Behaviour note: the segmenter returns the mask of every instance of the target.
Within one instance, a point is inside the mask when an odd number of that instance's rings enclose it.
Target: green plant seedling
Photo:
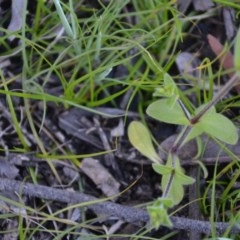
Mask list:
[[[168,106],[170,106],[170,108],[174,105],[179,98],[178,89],[174,81],[170,75],[166,73],[164,75],[164,83],[163,87],[160,87],[156,88],[154,93],[153,96],[156,96],[169,98],[168,102]]]
[[[161,175],[162,175],[162,184],[161,182],[162,189],[164,193],[168,198],[172,199],[174,205],[176,205],[180,203],[184,196],[184,185],[190,185],[194,183],[195,179],[184,174],[184,172],[180,165],[180,160],[177,156],[173,156],[169,153],[168,158],[166,165],[154,164],[153,163],[153,167],[154,171]],[[175,158],[173,161],[173,157]]]
[[[184,174],[184,172],[180,165],[180,160],[177,156],[169,154],[168,159],[166,165],[161,165],[162,161],[156,152],[153,146],[149,132],[145,126],[140,122],[134,121],[129,125],[128,132],[128,136],[131,143],[137,150],[154,162],[153,167],[154,171],[161,175],[162,175],[162,179],[161,186],[164,193],[162,198],[155,201],[153,205],[148,207],[148,211],[151,219],[152,225],[156,228],[162,225],[170,227],[172,224],[168,215],[167,210],[174,205],[177,205],[183,199],[184,195],[184,185],[189,185],[195,182],[196,180]]]
[[[173,203],[171,199],[169,198],[159,198],[155,201],[154,201],[153,205],[147,207],[148,212],[150,216],[152,226],[157,229],[160,226],[158,225],[163,225],[168,227],[172,227],[172,223],[167,212],[167,210],[173,206]]]
[[[137,121],[132,121],[134,122],[131,122],[128,128],[128,137],[132,145],[141,153],[155,163],[156,163],[160,164],[162,161],[159,156],[156,152],[153,146],[151,139],[151,137],[148,130],[141,122]]]
[[[231,120],[221,114],[216,112],[215,105],[218,101],[228,93],[232,87],[238,83],[240,72],[240,31],[238,31],[235,47],[235,56],[234,61],[237,72],[230,79],[220,91],[208,103],[197,108],[193,116],[190,115],[179,97],[177,86],[171,77],[166,73],[163,80],[163,87],[156,88],[154,95],[163,98],[150,104],[146,110],[147,114],[157,120],[171,124],[183,125],[184,127],[178,137],[177,137],[169,151],[167,161],[165,165],[161,164],[162,163],[152,144],[150,134],[144,125],[135,121],[130,124],[128,131],[128,136],[132,145],[140,151],[144,155],[154,162],[152,165],[154,171],[161,175],[161,185],[163,193],[161,198],[157,199],[153,204],[147,208],[151,219],[152,226],[157,228],[161,225],[171,227],[172,223],[168,214],[168,209],[180,203],[184,196],[184,186],[195,183],[195,179],[186,175],[180,164],[180,159],[177,154],[179,149],[188,141],[204,133],[208,134],[212,137],[229,144],[236,144],[238,140],[238,133],[237,129]]]

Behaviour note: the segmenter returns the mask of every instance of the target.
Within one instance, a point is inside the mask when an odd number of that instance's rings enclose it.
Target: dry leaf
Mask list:
[[[7,161],[3,160],[0,160],[0,177],[8,178],[11,179],[15,179],[13,178],[17,177],[19,171],[15,166],[11,164]]]
[[[63,170],[64,175],[70,179],[71,179],[72,183],[73,182],[79,179],[79,172],[74,169],[67,166],[65,166],[64,165]]]
[[[193,0],[179,0],[177,1],[178,7],[179,12],[184,13],[186,12],[190,5],[192,1]]]
[[[20,30],[22,28],[24,15],[25,9],[25,0],[12,0],[12,5],[11,12],[12,10],[11,16],[11,20],[9,25],[7,29],[12,32]],[[12,40],[14,39],[14,36],[10,36],[9,39]]]
[[[218,58],[219,57],[220,62],[224,69],[230,69],[234,67],[233,55],[232,54],[230,51],[227,51],[227,52],[223,54],[223,51],[224,47],[215,37],[210,34],[208,34],[207,37],[209,44],[212,50],[215,54]]]
[[[109,172],[98,160],[91,158],[84,158],[81,165],[81,170],[96,184],[98,188],[100,188],[105,195],[109,197],[115,195],[119,194],[119,189],[120,185],[115,179]]]
[[[225,70],[229,70],[234,69],[234,59],[232,53],[229,51],[228,51],[225,53],[223,53],[224,46],[213,36],[210,34],[207,35],[208,42],[212,50],[219,59],[220,62],[222,66]],[[238,93],[240,93],[240,85],[236,85],[235,88]],[[233,72],[228,74],[230,78],[231,77],[232,77],[234,73]]]
[[[203,152],[201,156],[201,161],[206,162],[204,163],[214,164],[218,158],[220,163],[222,158],[223,160],[224,161],[230,161],[228,160],[232,158],[227,154],[227,152],[222,149],[221,148],[214,140],[203,134],[201,137]],[[190,161],[189,164],[191,164],[191,160],[193,160],[198,152],[196,141],[197,140],[192,140],[188,142],[178,151],[178,155],[181,160],[186,160]],[[165,160],[167,159],[167,154],[170,150],[173,145],[173,144],[176,139],[177,135],[172,135],[161,143],[160,149],[159,152],[160,157]],[[238,156],[240,156],[240,149],[239,147],[240,141],[239,139],[236,145],[232,145],[226,144],[225,145],[232,153]]]
[[[3,234],[2,239],[5,240],[15,240],[19,239],[19,233],[18,229],[20,226],[19,227],[19,223],[18,219],[15,218],[11,218],[6,221],[7,226],[6,227],[5,234]]]
[[[122,118],[119,120],[119,122],[118,126],[114,127],[115,128],[111,129],[111,137],[120,137],[124,136],[124,124]]]
[[[193,0],[193,5],[195,10],[198,11],[206,11],[213,7],[214,7],[214,3],[210,0]]]
[[[179,54],[176,59],[176,63],[179,71],[182,75],[190,75],[193,77],[199,78],[200,74],[198,67],[199,67],[201,63],[199,59],[193,54],[188,52],[183,52]]]
[[[225,27],[226,35],[228,40],[232,40],[235,35],[236,35],[237,29],[235,23],[236,14],[233,8],[223,8],[223,14],[222,12]]]

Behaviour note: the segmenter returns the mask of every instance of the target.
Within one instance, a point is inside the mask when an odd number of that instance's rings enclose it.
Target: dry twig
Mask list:
[[[42,198],[48,200],[58,201],[70,204],[83,203],[87,203],[83,206],[89,209],[102,216],[104,215],[117,217],[122,220],[131,224],[141,226],[149,222],[149,217],[147,211],[133,207],[125,206],[111,202],[100,199],[81,193],[76,192],[72,192],[65,190],[51,188],[46,186],[36,185],[29,183],[25,183],[18,181],[4,178],[0,178],[0,191],[10,191],[29,196],[34,197]],[[211,233],[211,225],[208,221],[191,220],[186,218],[178,217],[171,217],[175,229],[192,230],[207,234]],[[231,227],[228,223],[218,222],[214,224],[218,234],[222,234],[225,230]],[[233,226],[231,230],[232,233],[239,233],[240,231],[236,226]]]

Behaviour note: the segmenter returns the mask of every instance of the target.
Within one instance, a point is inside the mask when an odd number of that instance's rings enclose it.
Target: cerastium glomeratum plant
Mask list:
[[[134,121],[129,125],[128,132],[128,136],[130,141],[134,147],[153,162],[152,166],[155,172],[161,175],[161,182],[162,196],[155,200],[151,206],[148,206],[148,210],[151,220],[152,226],[157,228],[161,225],[172,226],[172,223],[168,214],[168,210],[181,202],[184,196],[184,186],[195,183],[195,179],[185,174],[181,164],[181,160],[178,155],[178,150],[187,142],[199,136],[204,133],[210,136],[228,144],[236,144],[238,140],[238,134],[237,129],[232,121],[221,114],[216,112],[215,106],[222,98],[228,94],[232,87],[238,83],[240,74],[240,32],[239,30],[236,39],[234,56],[235,68],[236,73],[229,80],[219,91],[210,102],[204,104],[195,109],[194,114],[191,114],[180,98],[177,85],[168,73],[163,73],[163,85],[156,89],[154,95],[162,98],[150,104],[147,109],[147,114],[153,118],[165,123],[181,125],[182,129],[169,151],[165,165],[155,150],[151,140],[151,136],[146,127],[140,121]]]

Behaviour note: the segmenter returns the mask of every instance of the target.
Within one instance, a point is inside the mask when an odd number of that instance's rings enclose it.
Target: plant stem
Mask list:
[[[189,119],[191,124],[192,125],[185,126],[180,133],[174,142],[169,152],[170,155],[171,153],[172,164],[172,168],[175,168],[176,162],[177,151],[182,147],[187,136],[191,129],[193,124],[197,123],[202,116],[213,106],[223,97],[227,94],[236,83],[240,80],[240,79],[236,72],[225,85],[221,88],[217,94],[195,117]],[[175,172],[173,170],[170,174],[170,177],[167,186],[164,191],[162,197],[167,197],[169,193],[172,183]],[[184,112],[187,118],[189,113],[185,111],[184,105],[180,102],[180,105],[184,111]]]
[[[167,198],[171,188],[173,182],[174,172],[173,170],[170,175],[169,181],[168,181],[165,189],[163,193],[162,194],[162,198]]]
[[[185,126],[181,131],[180,133],[177,137],[172,146],[170,150],[170,153],[174,155],[175,153],[177,156],[177,152],[182,145],[184,141],[185,138],[186,140],[186,137],[191,129],[191,125],[187,126]]]
[[[183,102],[179,99],[177,101],[184,113],[186,117],[190,122],[191,119],[191,115],[185,106]]]
[[[194,117],[190,120],[191,124],[193,124],[197,123],[204,114],[213,106],[230,91],[233,86],[240,80],[239,76],[236,72],[225,85],[219,90],[217,94],[202,110]]]

